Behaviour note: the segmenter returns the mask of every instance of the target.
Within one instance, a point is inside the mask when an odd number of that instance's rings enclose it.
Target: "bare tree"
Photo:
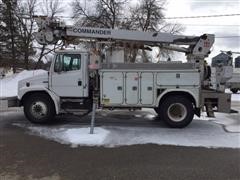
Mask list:
[[[132,9],[131,16],[132,25],[131,23],[132,29],[134,29],[144,31],[158,31],[159,25],[164,22],[163,21],[162,18],[164,17],[163,12],[163,8],[165,1],[163,0],[141,0],[139,5],[138,5]]]
[[[131,11],[130,22],[125,20],[124,24],[127,29],[131,29],[144,31],[157,32],[165,32],[175,34],[182,32],[183,28],[181,25],[177,24],[173,24],[167,23],[164,19],[164,15],[163,11],[164,11],[165,0],[141,0],[139,4],[132,8]],[[158,57],[169,57],[171,53],[171,51],[159,48],[159,53]],[[143,62],[148,62],[148,52],[142,48],[141,53]],[[136,52],[140,51],[137,49],[131,50],[132,55],[130,61],[134,63],[137,54]]]
[[[145,32],[150,31],[154,32],[159,31],[159,25],[164,23],[162,22],[164,22],[162,18],[164,17],[163,13],[163,9],[165,2],[165,0],[140,0],[140,2],[135,6],[130,9],[130,16],[128,19],[124,19],[122,22],[122,26],[126,29],[138,30],[143,31]],[[128,55],[128,59],[126,59],[130,62],[135,62],[136,58],[137,55],[141,54],[142,60],[142,61],[146,63],[149,59],[148,54],[144,48],[140,50],[137,48],[128,48],[124,51],[127,51]]]
[[[72,3],[73,15],[75,17],[80,17],[82,22],[81,21],[81,25],[87,26],[98,27],[113,28],[118,27],[121,23],[121,18],[123,14],[123,8],[127,1],[128,0],[98,0],[95,4],[91,4],[91,8],[86,5],[86,1],[80,0],[76,0]]]
[[[45,57],[45,59],[48,63],[49,59],[48,61],[49,58],[47,56],[52,53],[57,49],[61,47],[63,44],[63,42],[59,41],[61,42],[59,42],[52,46],[44,45],[43,45],[40,47],[37,48],[41,51],[40,52],[38,56],[38,59],[34,69],[38,69],[38,68],[42,61],[43,57]]]
[[[16,15],[18,19],[19,29],[21,36],[20,35],[21,43],[20,42],[19,45],[21,50],[20,55],[21,53],[24,59],[24,63],[25,69],[29,69],[29,65],[31,61],[30,56],[35,54],[33,47],[33,33],[35,29],[34,26],[34,21],[33,17],[35,13],[37,0],[26,0],[28,1],[21,2],[21,1],[18,3]]]
[[[63,5],[62,7],[59,0],[42,0],[41,6],[41,10],[43,14],[49,17],[53,18],[57,15],[63,12],[64,8],[63,10]]]
[[[59,14],[63,12],[63,6],[60,5],[60,1],[58,0],[42,0],[41,6],[42,8],[41,10],[43,14],[49,17],[53,18]],[[54,45],[38,45],[38,47],[35,47],[37,50],[38,51],[37,56],[37,62],[35,68],[36,70],[45,56],[45,60],[48,61],[47,55],[48,55],[58,48],[62,46],[63,43],[62,42],[58,42]]]

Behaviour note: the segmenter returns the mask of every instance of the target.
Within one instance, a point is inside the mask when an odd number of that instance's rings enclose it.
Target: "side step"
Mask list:
[[[61,109],[66,110],[69,112],[79,112],[83,110],[85,111],[91,109],[92,109],[92,101],[93,100],[89,99],[84,98],[86,99],[81,98],[83,99],[69,98],[61,98],[60,102],[61,108]]]
[[[11,107],[19,107],[19,105],[18,101],[17,96],[13,97],[6,97],[0,98],[0,110],[6,110]]]

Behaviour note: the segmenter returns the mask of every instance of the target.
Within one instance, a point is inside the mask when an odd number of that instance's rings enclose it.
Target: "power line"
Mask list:
[[[236,16],[240,16],[240,14],[220,14],[216,15],[217,14],[213,15],[209,15],[195,16],[189,16],[175,17],[166,17],[161,19],[184,19],[199,18],[208,18],[223,17],[229,17]]]
[[[223,17],[227,17],[240,16],[240,14],[217,14],[213,15],[208,15],[194,16],[190,16],[174,17],[163,17],[160,19],[185,19],[200,18],[212,18]],[[56,16],[60,18],[74,19],[78,19],[78,17],[64,16]],[[116,18],[119,19],[123,19],[130,20],[133,18]]]
[[[214,38],[223,38],[221,39],[228,38],[240,38],[240,36],[236,35],[238,36],[217,36]]]
[[[240,27],[240,24],[236,25],[231,24],[227,25],[229,24],[190,24],[180,23],[181,25],[192,26],[206,26],[221,27],[225,27],[223,26],[231,28],[234,27]]]

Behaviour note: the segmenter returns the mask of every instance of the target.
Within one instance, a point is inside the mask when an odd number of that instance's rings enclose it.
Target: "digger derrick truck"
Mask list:
[[[29,120],[34,123],[44,123],[52,120],[55,115],[68,112],[77,112],[91,109],[93,102],[97,103],[97,108],[106,108],[111,109],[124,108],[129,109],[154,108],[160,118],[171,127],[180,128],[187,126],[193,119],[194,114],[200,116],[202,108],[205,108],[209,116],[214,116],[213,111],[217,111],[229,113],[231,97],[230,95],[212,88],[210,80],[210,73],[204,60],[209,54],[214,41],[214,35],[210,34],[204,34],[200,36],[194,36],[174,35],[169,33],[151,32],[146,32],[98,28],[74,26],[68,26],[57,20],[44,17],[35,17],[39,30],[34,36],[39,43],[44,45],[53,44],[60,40],[66,41],[77,38],[96,43],[99,47],[106,43],[109,48],[105,51],[103,56],[98,50],[92,51],[86,51],[61,49],[55,52],[55,56],[47,75],[37,76],[20,81],[18,85],[18,97],[19,105],[24,107],[24,113]],[[142,48],[158,47],[185,53],[187,61],[186,63],[173,62],[157,63],[128,63],[124,62],[125,55],[122,49],[128,47]]]

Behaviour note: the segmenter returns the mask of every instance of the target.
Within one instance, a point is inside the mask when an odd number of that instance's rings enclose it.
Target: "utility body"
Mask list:
[[[93,41],[100,46],[105,45],[104,56],[98,50],[86,51],[62,49],[55,52],[55,56],[48,73],[44,75],[37,76],[20,81],[18,87],[18,97],[19,105],[24,107],[25,116],[32,122],[37,123],[44,123],[52,120],[55,115],[72,112],[73,113],[91,110],[93,103],[96,103],[98,108],[116,109],[118,108],[135,109],[146,108],[154,108],[159,115],[160,119],[164,120],[169,126],[180,128],[187,126],[192,121],[194,114],[200,116],[202,110],[205,106],[209,116],[213,116],[213,110],[229,113],[230,109],[231,96],[219,90],[211,87],[211,79],[209,69],[204,62],[204,58],[207,57],[214,42],[214,35],[206,34],[199,36],[192,36],[174,35],[166,33],[105,29],[73,26],[68,26],[58,21],[44,17],[36,18],[39,28],[39,32],[35,34],[36,40],[41,44],[53,44],[60,40],[66,41],[70,39],[80,38],[86,40]],[[125,63],[126,55],[124,49],[129,48],[145,49],[152,47],[158,47],[186,53],[187,58],[187,63],[177,62],[147,63]]]

